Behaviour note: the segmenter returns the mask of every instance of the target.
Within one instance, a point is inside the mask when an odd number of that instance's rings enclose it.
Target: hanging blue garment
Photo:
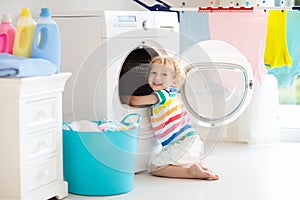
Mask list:
[[[183,52],[188,48],[194,44],[201,41],[208,40],[210,39],[210,36],[208,22],[208,13],[201,12],[185,11],[181,13],[180,14],[180,31],[181,35],[180,46],[180,51]]]
[[[285,66],[278,68],[268,69],[268,73],[273,75],[277,78],[279,87],[280,86],[293,86],[295,83],[297,76],[300,75],[300,28],[299,24],[300,18],[300,12],[298,11],[287,11],[287,43],[289,52],[291,57],[293,61],[292,66],[288,67],[289,66]]]

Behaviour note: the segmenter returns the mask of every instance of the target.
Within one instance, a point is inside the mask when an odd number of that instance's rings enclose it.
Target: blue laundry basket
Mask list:
[[[136,161],[136,155],[138,139],[139,127],[123,131],[88,132],[79,132],[72,130],[68,123],[63,124],[68,126],[70,130],[63,130],[63,162],[64,178],[68,183],[68,191],[71,193],[81,195],[96,196],[113,195],[125,193],[131,191],[133,187]],[[140,115],[136,114],[129,114],[120,122],[127,125],[140,122]],[[136,122],[126,122],[133,117]],[[99,125],[103,122],[99,121]]]

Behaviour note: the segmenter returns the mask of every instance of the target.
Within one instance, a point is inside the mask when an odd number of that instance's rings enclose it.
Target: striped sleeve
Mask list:
[[[165,90],[160,90],[155,92],[157,95],[158,99],[159,99],[157,104],[161,104],[160,105],[164,104],[169,97],[170,93],[169,95],[169,91]]]

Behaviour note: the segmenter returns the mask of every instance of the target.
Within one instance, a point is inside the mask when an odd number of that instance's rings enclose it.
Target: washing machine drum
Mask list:
[[[253,72],[250,64],[240,51],[226,42],[213,40],[209,40],[198,43],[194,45],[183,53],[180,59],[181,66],[184,66],[187,73],[186,80],[181,89],[181,96],[188,111],[194,119],[201,125],[207,127],[216,127],[225,125],[233,121],[241,115],[250,102],[253,90]]]

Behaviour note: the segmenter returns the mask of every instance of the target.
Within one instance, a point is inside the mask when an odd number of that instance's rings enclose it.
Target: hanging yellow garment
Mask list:
[[[286,66],[291,66],[292,64],[292,60],[289,53],[287,45],[286,28],[286,11],[276,10],[270,10],[269,12],[267,28],[266,46],[265,51],[264,58],[265,66],[268,68],[272,68]]]

